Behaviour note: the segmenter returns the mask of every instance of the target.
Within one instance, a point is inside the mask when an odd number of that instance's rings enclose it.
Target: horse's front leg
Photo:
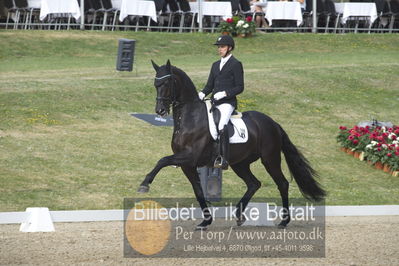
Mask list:
[[[172,155],[161,158],[151,172],[147,174],[145,178],[139,187],[138,190],[139,193],[145,193],[149,191],[149,186],[153,181],[155,177],[161,169],[167,166],[174,165],[180,166],[181,164],[186,162],[188,160],[189,156],[185,153],[180,153]]]
[[[208,225],[212,223],[213,219],[210,211],[207,205],[201,185],[199,176],[196,167],[181,166],[184,173],[187,177],[192,185],[196,198],[200,205],[201,209],[203,213],[204,219],[198,226],[197,224],[196,230],[206,230]]]

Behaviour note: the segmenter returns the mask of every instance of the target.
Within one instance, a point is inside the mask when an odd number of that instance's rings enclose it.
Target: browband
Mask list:
[[[170,74],[160,77],[155,77],[155,79],[159,80],[164,78],[169,77],[172,75]]]

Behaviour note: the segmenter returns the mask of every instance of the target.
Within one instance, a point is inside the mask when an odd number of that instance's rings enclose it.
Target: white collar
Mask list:
[[[224,64],[231,58],[232,54],[230,53],[228,56],[224,57],[221,58],[221,63]]]

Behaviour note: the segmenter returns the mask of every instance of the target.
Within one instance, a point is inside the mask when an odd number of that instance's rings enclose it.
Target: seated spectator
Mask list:
[[[300,3],[301,7],[302,15],[306,10],[306,1],[304,0],[293,0]]]
[[[165,0],[153,0],[155,4],[156,10],[158,12],[162,10],[166,4]]]
[[[265,19],[265,13],[263,8],[265,7],[265,3],[259,0],[253,0],[250,2],[251,6],[252,11],[253,9],[255,19],[256,27],[259,28],[264,28],[268,27],[268,24]]]

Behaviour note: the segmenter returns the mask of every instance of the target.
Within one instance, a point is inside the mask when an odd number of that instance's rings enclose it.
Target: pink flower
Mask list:
[[[252,21],[252,17],[251,16],[247,16],[246,19],[247,22],[251,22]]]
[[[228,23],[232,23],[233,21],[233,19],[231,18],[227,18],[226,21]]]
[[[399,151],[396,151],[395,154],[397,156],[399,156]]]
[[[342,130],[347,130],[347,127],[343,126],[340,126],[339,129]]]
[[[377,151],[381,151],[382,150],[380,146],[379,148],[378,146]]]
[[[387,153],[388,158],[389,157],[392,157],[392,153]]]
[[[359,141],[355,139],[354,141],[353,139],[353,144],[356,145],[357,145]]]
[[[397,138],[397,136],[396,135],[392,135],[391,138],[392,140],[396,140]]]

